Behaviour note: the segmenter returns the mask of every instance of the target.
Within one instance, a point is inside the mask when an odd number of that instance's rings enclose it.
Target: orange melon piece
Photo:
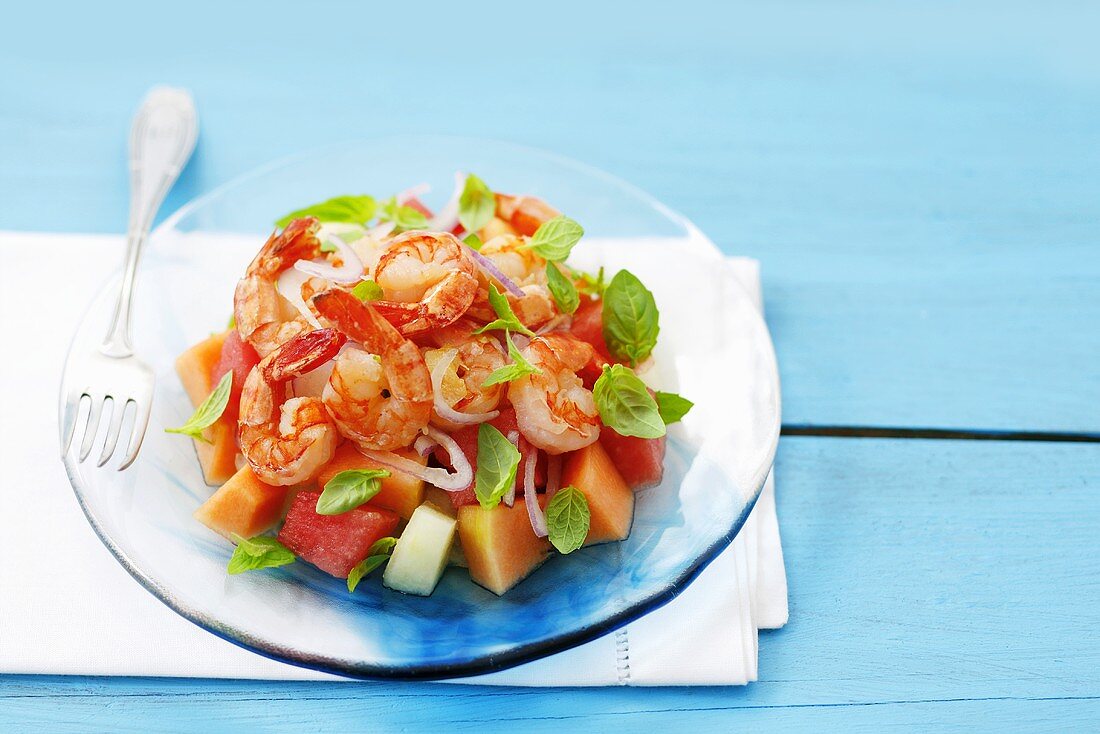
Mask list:
[[[193,440],[206,484],[213,486],[221,485],[236,474],[236,420],[224,416],[202,432],[206,441]],[[178,376],[194,407],[198,407],[207,397],[215,386],[212,374],[220,359],[223,345],[229,330],[214,335],[188,349],[177,358],[175,365]]]
[[[349,440],[336,449],[332,460],[321,469],[317,477],[317,486],[322,489],[326,483],[342,471],[362,469],[387,469],[392,475],[381,480],[381,488],[378,494],[370,500],[368,504],[392,510],[405,519],[410,518],[414,510],[424,501],[424,484],[422,480],[405,473],[381,465],[362,455]],[[395,451],[399,455],[425,465],[428,460],[410,449]]]
[[[194,517],[211,529],[229,539],[235,534],[245,538],[250,538],[260,534],[274,526],[282,517],[293,488],[268,485],[257,478],[250,467],[245,465],[226,482],[194,512]]]
[[[625,539],[629,535],[633,519],[635,494],[626,483],[600,443],[596,442],[584,448],[564,455],[561,479],[561,487],[573,486],[582,492],[587,500],[591,516],[590,526],[585,545],[589,545]]]
[[[487,510],[478,505],[467,505],[459,508],[457,514],[459,538],[472,581],[501,596],[543,563],[550,553],[551,545],[547,539],[535,536],[522,501],[518,500],[512,508],[502,504]]]

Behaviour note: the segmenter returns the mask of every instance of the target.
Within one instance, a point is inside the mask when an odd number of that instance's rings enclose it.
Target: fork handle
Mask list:
[[[124,358],[132,354],[130,322],[135,275],[140,256],[157,212],[193,151],[198,133],[197,116],[192,98],[186,90],[167,87],[156,87],[147,94],[133,120],[129,142],[129,161],[131,181],[131,197],[126,251],[122,281],[114,314],[101,350],[105,355]]]

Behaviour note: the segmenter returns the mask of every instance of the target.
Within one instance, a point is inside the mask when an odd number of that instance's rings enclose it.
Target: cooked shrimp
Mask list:
[[[250,371],[242,390],[239,422],[241,450],[258,478],[271,485],[292,485],[306,482],[333,457],[338,437],[336,426],[318,398],[294,397],[291,381],[332,359],[345,341],[345,336],[331,328],[299,334],[271,352]]]
[[[499,404],[506,386],[503,382],[485,388],[483,384],[493,371],[506,365],[508,361],[498,339],[488,335],[472,335],[463,340],[457,340],[439,349],[428,349],[424,351],[424,360],[430,370],[436,370],[441,360],[449,360],[439,384],[443,401],[454,411],[470,415],[492,413]],[[431,423],[449,430],[460,428],[460,424],[440,414],[439,409],[433,409]]]
[[[279,275],[290,268],[300,259],[312,259],[321,255],[320,241],[317,236],[320,226],[316,219],[309,217],[292,221],[282,232],[272,235],[249,266],[244,277],[237,285],[234,297],[234,313],[237,329],[242,339],[250,344],[262,358],[271,353],[279,346],[295,336],[310,330],[311,326],[301,315],[291,314],[286,302],[276,289]]]
[[[496,193],[496,217],[508,224],[513,231],[521,235],[532,236],[543,223],[560,215],[558,211],[537,197]]]
[[[515,409],[519,430],[527,441],[551,454],[559,454],[585,447],[598,439],[601,425],[593,396],[576,373],[592,358],[593,348],[586,343],[565,334],[553,333],[533,338],[521,351],[526,359],[541,371],[509,382],[508,397]]]
[[[376,302],[372,305],[406,336],[422,334],[432,329],[449,325],[462,316],[473,302],[478,286],[476,266],[460,241],[452,234],[421,231],[407,231],[392,239],[379,259],[373,277],[385,294],[385,300]]]
[[[506,234],[495,237],[483,244],[480,253],[491,260],[496,267],[523,291],[523,296],[508,295],[513,311],[522,323],[535,330],[560,314],[547,285],[546,261],[532,249],[525,247],[528,238]]]
[[[427,425],[431,414],[433,396],[430,375],[418,348],[370,306],[346,291],[334,289],[318,294],[312,301],[322,317],[366,349],[349,349],[340,353],[321,397],[335,421],[340,433],[367,449],[390,450],[408,446]]]

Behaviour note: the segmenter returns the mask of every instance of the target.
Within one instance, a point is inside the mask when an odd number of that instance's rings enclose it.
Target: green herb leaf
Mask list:
[[[675,393],[656,391],[655,398],[659,413],[661,418],[666,425],[675,423],[681,420],[690,410],[695,403]]]
[[[375,199],[368,195],[346,195],[334,197],[325,201],[294,211],[276,221],[276,226],[280,228],[286,227],[293,220],[311,215],[322,222],[332,222],[365,224],[375,217],[377,206]]]
[[[548,287],[561,313],[573,314],[579,306],[580,300],[578,292],[573,282],[563,274],[556,264],[552,262],[547,262],[546,269]]]
[[[396,197],[391,197],[382,203],[382,210],[379,216],[381,221],[392,221],[396,226],[396,231],[401,231],[424,228],[427,224],[427,218],[422,212],[411,207],[397,204]]]
[[[474,334],[480,334],[490,330],[502,330],[518,332],[531,337],[536,335],[521,322],[514,314],[506,296],[490,282],[488,297],[491,305],[498,318],[475,331]]]
[[[510,337],[510,333],[506,331],[505,338],[508,350],[512,363],[493,371],[486,379],[482,386],[486,388],[499,383],[508,382],[529,374],[542,373],[525,359],[522,354],[515,346]]]
[[[227,325],[227,329],[236,329],[236,322],[235,313],[230,315]]]
[[[322,242],[319,249],[323,253],[327,253],[336,252],[338,248],[335,244],[327,240]]]
[[[368,556],[354,566],[349,573],[347,580],[347,587],[350,592],[354,592],[360,581],[379,567],[390,558],[397,541],[394,537],[384,537],[375,542],[368,551]]]
[[[286,565],[294,562],[296,558],[294,554],[275,538],[264,536],[257,536],[250,539],[246,539],[234,533],[233,538],[237,545],[228,563],[227,570],[229,574],[234,575],[247,571]]]
[[[459,220],[465,230],[472,233],[482,228],[493,218],[496,208],[495,195],[480,178],[472,174],[468,174],[459,201]]]
[[[590,511],[586,496],[579,490],[571,485],[558,491],[547,505],[547,522],[550,541],[559,552],[566,554],[573,552],[583,545],[590,527]]]
[[[601,265],[596,276],[590,274],[582,271],[574,271],[574,274],[580,279],[581,283],[579,290],[583,293],[593,295],[602,296],[605,290],[605,283],[604,278],[605,274],[604,267]]]
[[[366,302],[383,299],[384,295],[383,289],[373,280],[366,279],[359,282],[352,289],[352,294],[361,301]]]
[[[541,225],[536,231],[527,246],[541,256],[550,261],[560,262],[567,259],[573,247],[577,244],[584,234],[583,228],[575,221],[563,215],[559,215]]]
[[[372,499],[381,489],[381,479],[389,477],[391,473],[387,470],[363,469],[341,471],[326,483],[316,503],[316,512],[321,515],[339,515],[354,509]]]
[[[665,423],[662,419],[656,402],[641,379],[636,376],[632,370],[619,364],[606,366],[592,389],[597,409],[604,424],[622,435],[651,439],[663,436],[666,432]]]
[[[488,423],[481,423],[478,430],[478,442],[477,469],[475,479],[475,494],[481,506],[488,509],[496,506],[507,492],[515,483],[520,457],[518,449],[497,429]]]
[[[202,434],[203,430],[214,424],[221,416],[226,408],[230,397],[234,373],[230,369],[221,379],[214,389],[192,415],[183,426],[176,428],[167,428],[164,432],[188,435],[194,439],[208,442]]]
[[[643,285],[639,279],[628,271],[622,270],[615,275],[605,290],[602,309],[604,338],[613,355],[619,358],[628,360],[634,365],[648,356],[656,344],[659,331],[658,310],[652,293]]]
[[[472,232],[466,236],[464,240],[465,244],[475,251],[479,251],[483,245],[483,243],[476,233]]]

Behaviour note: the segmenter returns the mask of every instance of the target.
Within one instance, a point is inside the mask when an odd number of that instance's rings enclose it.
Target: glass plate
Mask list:
[[[551,154],[499,142],[437,137],[406,137],[339,145],[267,166],[186,205],[154,231],[139,274],[133,342],[158,375],[150,428],[138,461],[127,471],[64,459],[75,493],[94,530],[127,570],[154,595],[184,617],[223,638],[270,657],[319,670],[364,678],[440,678],[492,672],[569,648],[609,632],[674,598],[735,537],[756,499],[773,460],[779,432],[779,386],[773,350],[766,327],[749,297],[729,274],[718,250],[689,222],[636,189],[604,173]],[[187,347],[226,326],[235,283],[280,214],[337,194],[366,192],[384,196],[426,181],[433,192],[421,198],[436,209],[449,196],[457,169],[474,171],[497,190],[538,195],[583,224],[587,232],[574,257],[589,266],[630,267],[654,292],[661,311],[661,337],[656,356],[660,387],[679,390],[697,403],[687,420],[671,428],[663,483],[639,493],[630,539],[555,557],[501,598],[472,583],[465,569],[449,568],[432,597],[418,599],[383,588],[375,574],[350,595],[343,580],[329,577],[305,563],[231,577],[224,572],[232,547],[191,517],[212,490],[204,484],[190,441],[161,430],[182,423],[193,410],[172,368],[175,357]],[[113,302],[111,282],[91,306],[73,342],[77,349],[95,343],[103,332]]]

